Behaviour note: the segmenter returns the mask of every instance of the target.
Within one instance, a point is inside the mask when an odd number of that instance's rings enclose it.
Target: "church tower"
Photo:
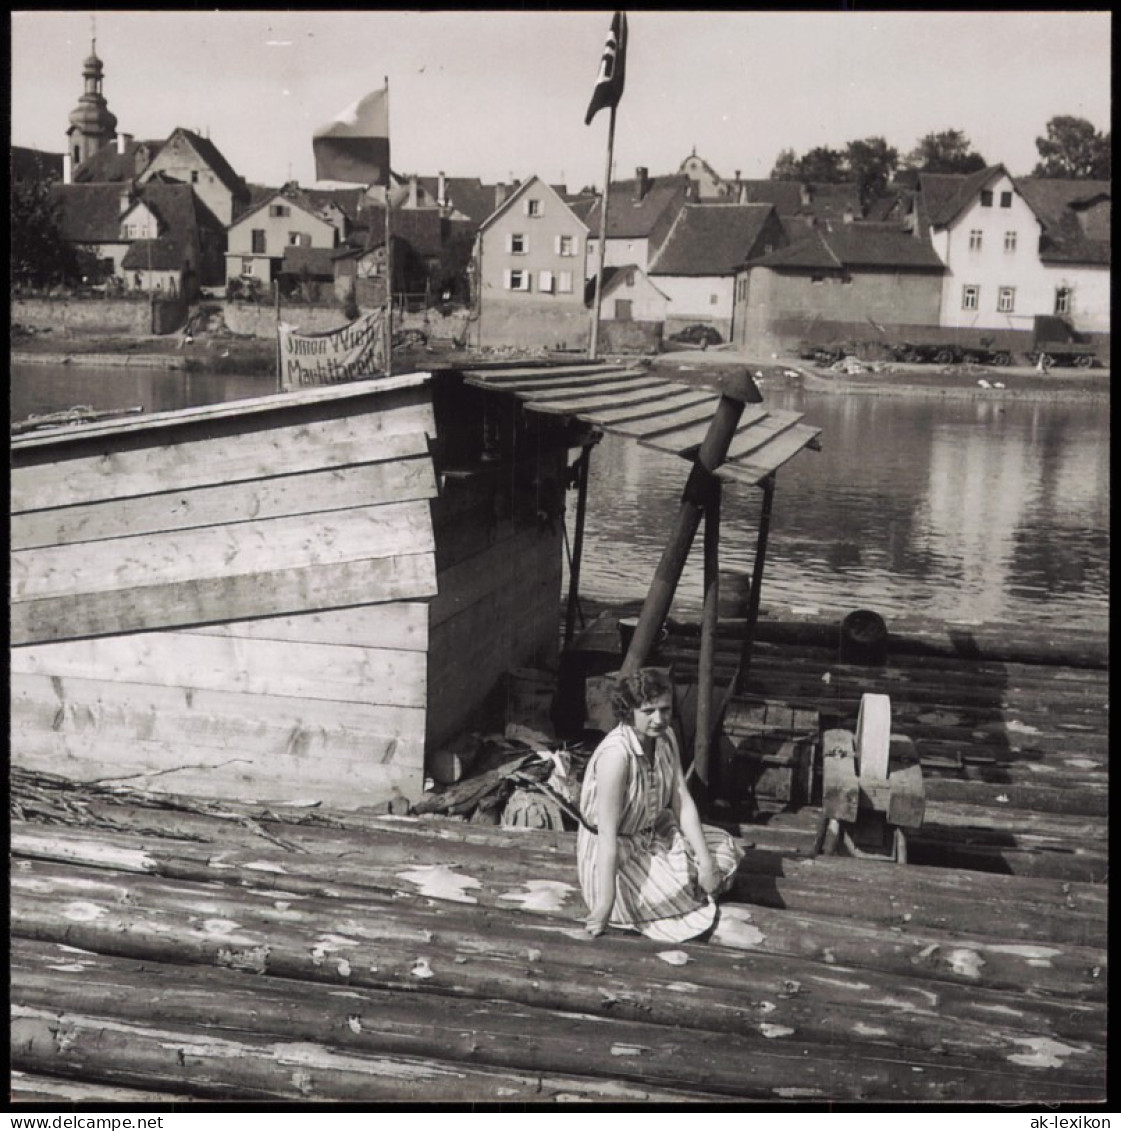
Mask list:
[[[67,131],[68,140],[67,153],[75,168],[95,154],[115,138],[117,119],[108,109],[106,101],[102,93],[102,78],[103,64],[96,54],[96,38],[91,43],[91,53],[83,65],[84,90],[76,107],[69,116],[71,125]]]

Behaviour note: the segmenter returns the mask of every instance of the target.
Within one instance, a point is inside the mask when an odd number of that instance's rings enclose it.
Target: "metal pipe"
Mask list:
[[[591,445],[585,445],[577,462],[577,507],[572,556],[570,567],[570,581],[565,626],[564,647],[568,648],[573,638],[578,607],[579,580],[582,556],[591,449]]]

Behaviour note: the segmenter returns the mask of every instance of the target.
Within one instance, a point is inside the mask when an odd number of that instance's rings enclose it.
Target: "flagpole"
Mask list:
[[[602,289],[606,252],[606,243],[608,208],[616,117],[616,105],[610,105],[610,111],[603,193],[599,242],[599,253],[593,312],[589,360],[596,360],[598,355],[598,343],[602,296]]]
[[[385,331],[386,337],[386,375],[391,377],[393,364],[392,356],[393,340],[393,300],[392,293],[393,271],[391,209],[391,189],[392,185],[391,160],[391,148],[389,147],[390,160],[387,160],[385,199],[385,229],[386,299]],[[385,75],[387,134],[389,119],[389,78]]]

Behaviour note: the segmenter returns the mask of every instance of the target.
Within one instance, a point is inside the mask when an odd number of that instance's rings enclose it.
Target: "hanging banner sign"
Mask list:
[[[380,308],[337,330],[310,334],[298,334],[289,323],[278,323],[280,386],[285,390],[347,382],[386,374],[388,370],[388,353],[386,339],[386,311]]]

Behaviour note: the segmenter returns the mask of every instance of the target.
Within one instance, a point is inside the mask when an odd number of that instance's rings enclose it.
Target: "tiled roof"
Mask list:
[[[751,253],[769,217],[775,213],[770,204],[737,204],[711,202],[685,205],[668,237],[650,266],[649,275],[664,275],[713,276],[734,274],[738,267]]]
[[[332,204],[338,207],[350,222],[357,222],[362,208],[362,202],[365,192],[364,188],[358,187],[349,189],[320,189],[310,188],[301,190],[302,196],[314,208]],[[254,191],[251,185],[251,193]]]
[[[12,183],[23,182],[42,182],[61,179],[63,171],[63,155],[20,146],[10,146],[10,175]]]
[[[638,182],[636,178],[611,183],[608,213],[608,239],[646,238],[662,219],[667,210],[676,211],[685,201],[691,182],[686,175],[648,177],[648,187],[641,199],[637,199]],[[583,220],[597,237],[600,230],[600,203],[598,198]]]
[[[122,270],[180,270],[184,265],[184,250],[178,241],[168,236],[154,239],[140,239],[131,243],[122,260]]]
[[[311,247],[290,246],[285,248],[281,269],[281,273],[299,275],[306,272],[312,276],[333,277],[334,271],[333,262],[335,249]]]
[[[50,194],[59,204],[59,229],[65,240],[81,243],[121,242],[120,223],[124,185],[110,183],[93,183],[89,184],[52,185]]]
[[[832,223],[810,229],[806,237],[787,247],[750,261],[749,266],[762,266],[797,270],[859,268],[907,268],[942,272],[944,265],[927,240],[918,239],[894,224],[860,222]]]
[[[858,184],[853,183],[803,183],[795,181],[755,179],[739,181],[747,203],[771,203],[782,218],[804,215],[826,218],[842,218],[846,211],[858,216],[862,213]]]
[[[971,202],[988,182],[1006,171],[1001,164],[987,167],[971,174],[941,174],[921,173],[919,179],[919,190],[926,224],[937,227],[946,226]]]
[[[495,209],[495,186],[483,184],[479,178],[445,177],[445,195],[449,204],[467,217],[477,225],[481,225]],[[439,177],[419,177],[420,185],[433,200],[438,199]]]
[[[224,225],[199,198],[190,185],[170,183],[166,184],[153,181],[142,186],[138,191],[139,199],[150,206],[171,236],[183,239],[196,229],[207,228],[220,232],[225,230]]]
[[[1023,178],[1016,181],[1017,187],[1043,224],[1044,230],[1040,246],[1040,258],[1046,262],[1082,263],[1106,266],[1111,263],[1111,181],[1079,181],[1048,178]]]
[[[158,154],[164,143],[160,140],[132,140],[127,143],[124,154],[119,153],[116,143],[108,144],[73,170],[72,179],[74,183],[119,183],[134,180],[151,162]]]

